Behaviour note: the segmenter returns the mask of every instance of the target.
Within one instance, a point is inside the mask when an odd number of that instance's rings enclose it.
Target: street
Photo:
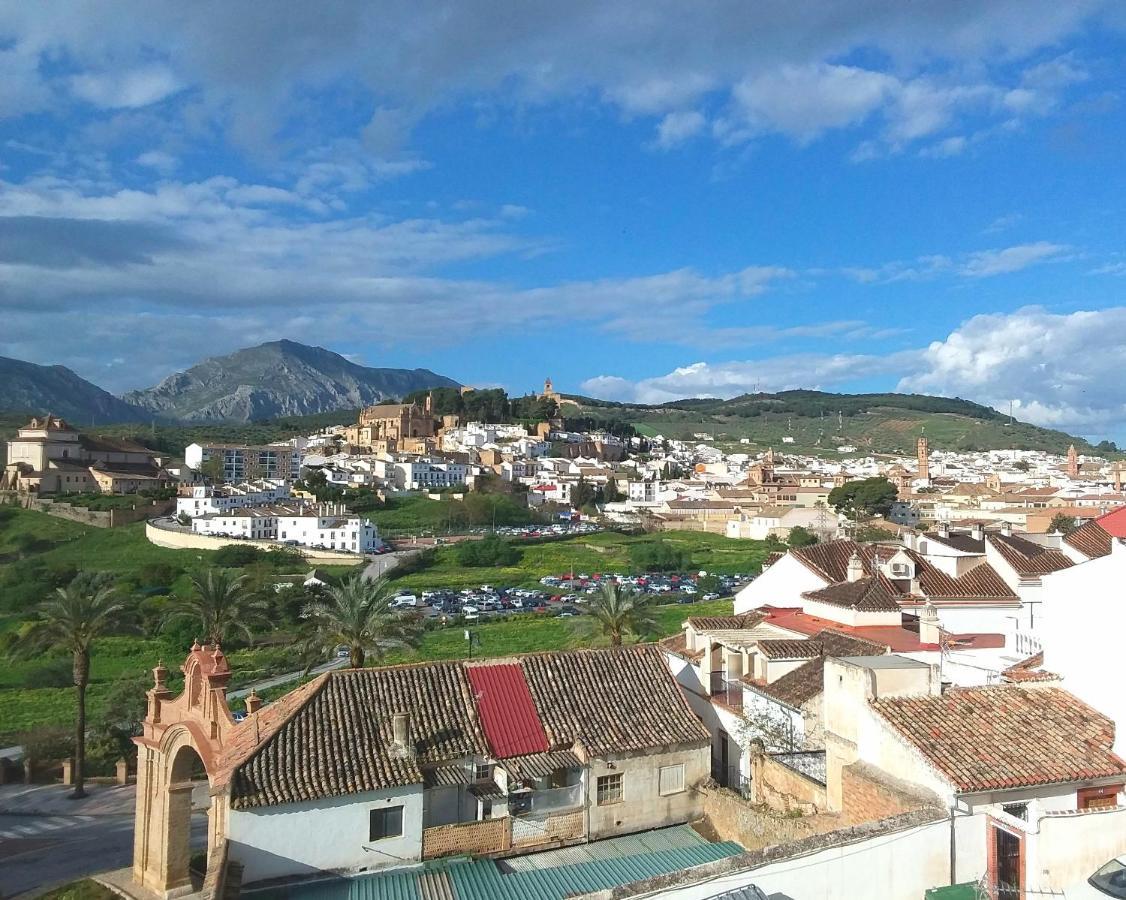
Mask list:
[[[34,896],[49,888],[100,872],[126,867],[132,863],[133,843],[133,815],[57,815],[41,816],[0,814],[0,897]],[[207,813],[196,813],[192,823],[192,844],[201,848],[206,845]]]

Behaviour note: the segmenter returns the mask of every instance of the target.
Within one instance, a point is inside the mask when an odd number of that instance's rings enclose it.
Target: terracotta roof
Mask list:
[[[1113,536],[1103,528],[1097,520],[1091,520],[1064,537],[1064,542],[1090,559],[1099,558],[1111,553]]]
[[[737,630],[754,628],[764,620],[765,616],[757,611],[749,614],[728,616],[688,617],[687,622],[695,631]]]
[[[807,659],[820,655],[820,645],[811,640],[791,639],[771,639],[758,641],[757,646],[758,652],[768,659]]]
[[[674,654],[692,662],[696,662],[703,658],[706,652],[702,649],[692,652],[687,651],[687,642],[685,632],[680,633],[663,639],[658,642],[664,651]]]
[[[1054,673],[1046,671],[1040,668],[1043,664],[1045,654],[1041,651],[1025,659],[1002,671],[1001,676],[1003,680],[1013,683],[1055,681],[1060,680],[1060,676]]]
[[[521,659],[525,675],[552,748],[569,748],[579,740],[591,756],[605,756],[664,746],[705,745],[711,740],[708,732],[688,706],[686,700],[669,671],[663,652],[654,644],[596,650],[584,650],[530,655]]]
[[[765,557],[761,565],[761,569],[764,571],[770,566],[785,556],[785,552],[781,551],[772,551]]]
[[[540,721],[521,667],[518,663],[486,664],[467,666],[467,674],[476,696],[478,712],[492,754],[499,759],[531,753],[542,753],[549,749],[543,726]]]
[[[524,755],[503,760],[500,765],[515,779],[519,781],[548,776],[560,769],[584,768],[584,764],[574,752],[567,750]]]
[[[1021,537],[1014,535],[991,534],[987,538],[988,542],[997,550],[1005,561],[1021,576],[1031,576],[1047,574],[1073,566],[1073,562],[1060,551],[1045,547]]]
[[[943,535],[936,532],[929,532],[922,535],[923,539],[934,541],[963,552],[973,554],[985,554],[985,544],[984,539],[979,540],[974,538],[971,533],[961,532],[953,532]]]
[[[377,669],[347,670],[329,673],[248,717],[235,728],[236,739],[253,735],[256,717],[264,740],[252,743],[248,754],[229,744],[224,750],[221,767],[230,767],[232,808],[265,806],[348,794],[423,782],[419,765],[487,753],[475,710],[472,689],[459,663],[430,663]],[[391,750],[393,713],[410,713],[409,731],[415,755],[395,756]]]
[[[806,645],[817,653],[814,658],[770,683],[748,682],[744,678],[744,683],[756,691],[793,708],[797,708],[823,691],[824,658],[831,656],[875,656],[887,654],[889,646],[837,631],[826,629],[808,640],[787,642]]]
[[[931,563],[925,557],[912,550],[904,549],[915,564],[918,583],[920,593],[933,600],[997,600],[1018,602],[1019,598],[995,570],[988,563],[982,563],[954,578]]]
[[[848,562],[854,553],[859,555],[864,565],[865,575],[874,574],[869,550],[859,543],[849,540],[836,540],[810,546],[789,550],[790,554],[802,562],[815,573],[831,584],[846,581]]]
[[[862,611],[900,611],[900,606],[897,600],[903,593],[881,572],[873,576],[861,578],[853,582],[841,581],[821,589],[803,593],[802,597],[819,602]]]
[[[970,792],[1008,789],[1126,775],[1126,763],[1112,752],[1114,723],[1062,689],[1049,687],[990,686],[975,688],[953,689],[940,696],[886,698],[873,701],[871,706],[959,791]]]
[[[449,777],[436,769],[467,756],[488,756],[486,729],[482,727],[471,670],[495,670],[485,676],[497,707],[520,690],[510,669],[523,673],[521,683],[535,707],[526,710],[547,737],[546,749],[570,751],[579,740],[592,756],[605,756],[669,746],[707,746],[708,732],[691,711],[656,645],[637,645],[633,647],[534,654],[503,663],[476,665],[459,662],[430,663],[326,673],[245,719],[234,728],[220,756],[216,785],[231,784],[232,808],[268,806],[419,783]],[[400,753],[392,748],[392,718],[395,712],[409,713],[410,752]],[[507,724],[506,740],[517,733]]]

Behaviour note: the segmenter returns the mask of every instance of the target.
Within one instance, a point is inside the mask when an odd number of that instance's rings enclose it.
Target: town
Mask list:
[[[1126,333],[1125,6],[1107,0],[603,3],[389,2],[0,2],[0,900],[1126,900],[1126,699],[1119,663],[1126,618]]]
[[[896,875],[903,896],[986,878],[1064,892],[1117,854],[1126,765],[1115,753],[1126,706],[1103,667],[1117,637],[1116,585],[1125,574],[1126,506],[1120,462],[1076,451],[935,451],[920,433],[914,457],[865,455],[844,446],[814,456],[717,442],[567,429],[566,404],[548,382],[535,397],[549,418],[531,423],[483,423],[435,413],[431,392],[416,401],[363,408],[357,419],[270,444],[192,443],[175,459],[127,442],[94,438],[50,414],[31,418],[9,443],[3,488],[56,514],[73,515],[68,499],[88,494],[151,496],[144,536],[159,548],[297,555],[312,567],[304,586],[332,584],[316,567],[361,562],[375,585],[422,553],[457,552],[482,579],[461,589],[422,569],[382,597],[388,615],[465,633],[465,661],[348,670],[355,649],[347,638],[322,651],[323,674],[263,701],[253,686],[228,698],[233,666],[215,641],[194,643],[184,662],[181,694],[170,689],[168,668],[155,667],[138,744],[134,865],[115,881],[121,889],[168,895],[191,886],[191,801],[174,791],[197,758],[210,786],[204,894],[282,882],[291,896],[311,874],[363,877],[375,892],[436,877],[478,878],[514,891],[543,866],[575,896],[642,896],[657,882],[669,897],[712,897],[716,880],[733,889],[815,896],[843,851],[857,867],[881,866],[888,839],[908,842],[915,866]],[[671,636],[608,650],[567,650],[474,659],[474,628],[523,616],[599,622],[604,634],[640,636],[647,605],[683,611]],[[502,583],[508,549],[632,533],[651,536],[650,568],[555,571]],[[397,499],[448,507],[479,496],[502,497],[527,523],[470,525],[461,514],[434,517],[431,527],[391,533],[375,523],[382,505]],[[660,536],[763,545],[767,552],[756,571],[694,571]],[[586,844],[622,864],[591,880],[562,848]],[[453,857],[478,860],[446,871],[430,862]],[[380,760],[373,769],[356,754],[361,746]],[[490,861],[514,858],[512,875]],[[340,840],[360,827],[367,839]]]

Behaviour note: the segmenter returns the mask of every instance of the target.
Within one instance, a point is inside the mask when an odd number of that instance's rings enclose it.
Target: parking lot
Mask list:
[[[488,584],[460,590],[423,590],[419,592],[403,590],[392,601],[392,607],[404,610],[412,609],[429,618],[476,620],[495,616],[525,613],[570,617],[580,614],[583,604],[607,582],[616,582],[625,587],[654,598],[656,602],[690,604],[700,600],[708,601],[730,596],[755,577],[749,574],[706,576],[708,591],[700,593],[699,582],[703,580],[699,574],[650,573],[635,575],[612,573],[565,573],[540,578],[541,588],[519,588]]]

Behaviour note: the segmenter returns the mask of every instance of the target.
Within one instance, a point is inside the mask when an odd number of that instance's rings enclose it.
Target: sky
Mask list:
[[[68,367],[114,393],[147,386],[204,358],[281,337],[330,348],[366,365],[428,368],[472,385],[535,391],[549,375],[560,391],[638,402],[799,388],[848,391],[895,390],[965,397],[1092,438],[1126,439],[1126,247],[1124,243],[1126,11],[1122,5],[1085,0],[702,2],[285,2],[0,2],[0,355]]]

